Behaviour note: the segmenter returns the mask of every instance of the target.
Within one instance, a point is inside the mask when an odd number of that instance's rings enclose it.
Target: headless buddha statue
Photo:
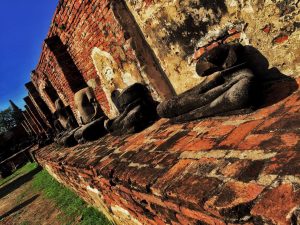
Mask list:
[[[113,135],[119,135],[135,133],[140,131],[144,129],[152,123],[158,118],[156,110],[157,103],[153,100],[149,91],[145,86],[139,83],[136,83],[124,89],[121,93],[117,90],[113,91],[111,95],[113,103],[114,103],[120,114],[119,116],[111,120],[105,121],[105,128]]]
[[[76,107],[79,113],[81,121],[83,125],[76,131],[74,135],[76,140],[80,143],[85,143],[83,142],[95,140],[99,138],[107,133],[104,127],[104,122],[107,118],[101,108],[97,101],[93,91],[91,87],[86,88],[79,90],[81,91],[76,92],[74,98]]]
[[[201,76],[205,77],[205,80],[201,83],[193,88],[177,96],[175,96],[159,104],[157,108],[158,115],[165,118],[171,118],[173,122],[181,122],[195,120],[200,118],[225,114],[231,112],[231,114],[249,106],[252,88],[254,81],[254,76],[251,70],[246,67],[246,62],[244,48],[241,44],[227,45],[223,44],[208,51],[201,56],[196,65],[196,72]]]
[[[71,107],[65,107],[63,103],[59,98],[55,102],[55,106],[56,110],[54,114],[54,118],[56,119],[54,122],[55,127],[57,134],[55,141],[60,145],[62,145],[66,147],[70,147],[75,145],[78,143],[77,142],[74,137],[74,134],[78,126],[78,125],[74,117],[70,108]]]

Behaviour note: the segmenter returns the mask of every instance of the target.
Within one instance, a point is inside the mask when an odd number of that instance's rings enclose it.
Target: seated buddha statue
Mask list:
[[[56,110],[54,114],[55,121],[54,122],[55,127],[57,134],[55,140],[58,144],[66,147],[70,147],[75,145],[78,143],[77,142],[74,137],[74,133],[78,128],[78,124],[75,119],[70,107],[66,107],[60,99],[55,100],[55,106]]]
[[[239,44],[235,44],[231,45],[227,44],[223,44],[204,53],[199,59],[196,64],[196,71],[199,76],[205,77],[204,81],[191,89],[185,92],[160,103],[157,108],[158,116],[165,118],[169,118],[174,122],[182,122],[194,120],[206,117],[221,115],[228,113],[232,114],[250,106],[252,92],[254,81],[254,75],[251,70],[247,67],[244,47]]]
[[[111,95],[112,100],[118,110],[120,115],[113,119],[105,121],[105,127],[110,134],[118,136],[125,134],[130,134],[138,132],[144,129],[154,122],[158,118],[156,110],[157,103],[153,99],[148,89],[142,83],[136,83],[126,88],[121,92],[117,90],[113,91]]]
[[[91,87],[87,87],[75,93],[74,99],[75,101],[75,105],[79,113],[82,126],[76,131],[74,135],[76,140],[80,143],[85,143],[83,142],[95,140],[99,138],[107,133],[104,127],[104,122],[107,118],[105,115],[96,99],[95,95]]]

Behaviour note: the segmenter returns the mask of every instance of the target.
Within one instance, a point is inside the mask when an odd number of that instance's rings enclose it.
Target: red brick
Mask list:
[[[295,107],[291,107],[288,111],[289,115],[290,114],[300,113],[300,106],[293,106]]]
[[[284,144],[283,143],[283,148],[284,146],[288,147],[292,147],[296,145],[300,140],[300,136],[294,133],[288,133],[281,135],[281,140],[282,140]]]
[[[238,32],[236,28],[232,28],[227,31],[228,33],[228,34],[232,35],[230,34],[234,34]]]
[[[211,172],[213,170],[218,167],[221,163],[222,165],[222,161],[214,158],[209,158],[203,157],[197,160],[186,168],[185,167],[184,173],[193,174],[200,176],[205,176]]]
[[[180,196],[181,199],[185,198],[196,204],[200,198],[200,191],[204,196],[206,192],[204,189],[206,184],[206,188],[209,189],[211,184],[213,186],[218,184],[219,180],[207,178],[209,179],[202,178],[200,177],[206,175],[219,165],[219,160],[211,158],[202,158],[198,160],[181,160],[166,173],[163,177],[159,178],[157,182],[150,188],[154,193],[158,195],[162,195],[166,194],[173,197]],[[197,183],[202,181],[203,183],[201,188],[197,188]],[[194,191],[198,192],[199,190],[198,196],[193,196]],[[184,185],[189,182],[192,185]],[[173,210],[177,210],[174,207]],[[184,188],[185,190],[180,191]]]
[[[163,177],[159,178],[155,184],[151,187],[152,192],[158,195],[163,195],[164,190],[168,184],[182,172],[182,170],[192,163],[196,161],[195,160],[185,159],[182,160],[181,160],[170,169],[169,170]]]
[[[176,221],[176,222],[171,220],[171,225],[182,225],[182,224]]]
[[[158,217],[156,216],[155,215],[154,220],[156,224],[157,225],[165,225],[166,223]]]
[[[193,220],[195,219],[188,218],[179,214],[176,214],[176,215],[177,220],[178,218],[179,224],[184,225],[195,225],[199,224],[199,221],[197,220]]]
[[[196,139],[198,138],[196,138],[186,145],[182,150],[187,151],[193,151],[204,150],[208,150],[212,149],[215,145],[215,141],[213,139],[203,138]]]
[[[219,44],[218,42],[214,42],[212,43],[206,47],[206,51],[208,51],[220,45]]]
[[[179,206],[179,205],[173,202],[169,201],[164,201],[164,204],[167,208],[172,210],[178,212],[180,211]]]
[[[224,43],[227,43],[235,41],[240,39],[241,35],[240,31],[239,33],[237,33],[233,34],[224,40]]]
[[[161,130],[154,135],[154,138],[159,139],[165,139],[169,137],[173,134],[175,134],[179,129],[180,131],[183,125],[177,124],[175,125],[171,125],[162,130]]]
[[[156,196],[152,194],[148,194],[140,192],[133,190],[132,192],[134,197],[139,199],[140,201],[145,200],[149,203],[151,203],[162,206],[163,207],[165,207],[165,202],[164,204],[163,200]]]
[[[115,171],[113,176],[115,177],[121,182],[127,185],[130,185],[135,188],[142,191],[147,191],[148,186],[150,186],[155,182],[157,178],[164,174],[164,169],[148,167],[146,166],[140,167],[132,167],[127,165],[129,164],[125,163],[124,164],[124,168],[123,166],[114,168]],[[130,184],[128,183],[129,181],[130,179]]]
[[[288,40],[288,35],[281,35],[279,36],[274,39],[273,38],[273,43],[281,44],[282,43]]]
[[[259,120],[255,120],[253,121],[247,122],[243,124],[242,124],[234,130],[233,131],[225,140],[220,143],[220,146],[236,146],[248,135],[263,121]]]
[[[238,147],[238,149],[255,149],[259,147],[260,143],[261,143],[270,139],[274,136],[273,135],[272,133],[269,133],[265,134],[254,134],[247,136],[247,137]]]
[[[295,94],[291,96],[290,96],[286,102],[284,104],[285,107],[292,107],[299,106],[300,104],[300,94]]]
[[[267,118],[269,119],[268,117],[279,109],[282,106],[279,104],[274,104],[274,105],[266,107],[267,108],[260,109],[256,111],[256,112],[252,114],[247,117],[249,119],[257,120],[258,119],[263,119]]]
[[[239,224],[235,223],[227,223],[227,225],[256,225],[254,223],[250,222],[246,223]]]
[[[261,146],[263,149],[278,150],[282,151],[291,150],[297,150],[299,143],[299,139],[296,134],[292,133],[289,133],[281,135],[277,134],[275,135],[270,139],[262,143]]]
[[[199,122],[195,127],[195,128],[200,127],[200,128],[204,127],[208,127],[209,128],[218,126],[222,123],[221,122],[215,119],[207,118],[209,119],[205,119]]]
[[[220,225],[225,225],[226,223],[221,220],[220,220],[216,218],[203,213],[203,212],[198,211],[190,209],[185,207],[180,207],[182,214],[186,216],[187,217],[192,218],[198,220],[207,224]]]
[[[274,157],[268,163],[265,167],[263,173],[267,174],[286,175],[290,175],[299,176],[300,174],[300,152],[298,151],[284,151],[279,153]]]
[[[290,215],[289,215],[295,206],[299,206],[300,202],[300,191],[294,192],[293,187],[289,184],[283,184],[275,188],[266,192],[254,206],[251,212],[252,215],[259,216],[268,220],[272,221],[272,223],[280,225],[288,225],[292,223],[289,220]]]
[[[268,34],[269,32],[270,34],[271,29],[271,25],[267,24],[269,25],[267,25],[261,30],[264,32]]]
[[[205,200],[211,193],[212,191],[216,190],[221,183],[221,181],[216,178],[207,177],[203,177],[197,176],[193,174],[186,174],[181,176],[177,179],[172,182],[166,190],[166,195],[170,198],[181,202],[187,204],[191,203],[198,207],[202,207]]]
[[[152,225],[156,225],[156,221],[153,220],[149,218],[142,214],[136,214],[138,221],[139,221],[143,224]]]
[[[236,128],[235,126],[231,125],[222,125],[220,126],[212,127],[208,132],[207,136],[217,137],[221,137],[226,135],[230,133],[234,128]]]
[[[271,125],[275,123],[281,119],[281,117],[272,117],[274,118],[269,118],[266,120],[259,126],[257,126],[259,127],[255,130],[258,131],[268,130],[268,129]]]
[[[192,141],[194,137],[189,135],[188,135],[186,136],[185,136],[181,138],[177,141],[175,143],[170,149],[170,151],[181,151],[181,150],[185,151],[186,149],[186,148],[191,141],[192,143]]]
[[[251,162],[248,160],[238,160],[238,161],[231,163],[227,165],[219,171],[221,174],[227,177],[231,177],[233,178],[238,176],[242,169],[248,166]]]
[[[200,48],[193,54],[193,59],[196,60],[201,57],[201,54],[202,56],[205,52],[206,51],[204,47]]]
[[[281,166],[280,164],[274,163],[270,163],[269,166],[268,164],[264,170],[264,173],[267,174],[275,174],[279,173]]]
[[[262,192],[264,188],[254,183],[230,182],[225,185],[221,191],[211,198],[205,203],[205,209],[213,214],[217,216],[223,217],[224,216],[231,219],[240,219],[246,216],[249,216],[247,210],[236,211],[237,206],[238,207],[246,206],[252,203]]]

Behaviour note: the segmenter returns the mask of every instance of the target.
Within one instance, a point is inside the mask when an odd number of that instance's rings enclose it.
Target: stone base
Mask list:
[[[300,194],[299,188],[300,182],[300,169],[299,165],[300,157],[300,139],[299,135],[300,119],[300,93],[298,89],[292,95],[264,108],[258,110],[253,113],[238,116],[216,117],[188,123],[171,125],[166,119],[160,120],[142,132],[131,136],[115,137],[108,135],[96,141],[73,147],[58,149],[54,144],[34,152],[38,162],[52,174],[58,181],[71,188],[86,201],[105,213],[110,219],[118,224],[224,224],[232,223],[261,224],[290,224],[299,218]],[[288,87],[281,83],[275,83],[281,87]]]

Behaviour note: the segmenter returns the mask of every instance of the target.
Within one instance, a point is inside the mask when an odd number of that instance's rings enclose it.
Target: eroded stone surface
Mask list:
[[[276,67],[284,74],[295,76],[299,76],[299,57],[297,52],[299,52],[299,41],[299,2],[294,0],[284,1],[283,0],[267,1],[232,0],[220,1],[198,1],[188,0],[178,1],[128,0],[126,2],[142,30],[146,39],[152,47],[172,84],[178,94],[188,90],[202,80],[196,75],[192,61],[194,49],[201,51],[201,47],[209,45],[213,41],[219,36],[226,34],[227,30],[234,27],[229,33],[236,35],[233,39],[239,39],[243,44],[255,46],[268,60],[269,68]],[[253,61],[258,59],[256,51],[253,58]]]

